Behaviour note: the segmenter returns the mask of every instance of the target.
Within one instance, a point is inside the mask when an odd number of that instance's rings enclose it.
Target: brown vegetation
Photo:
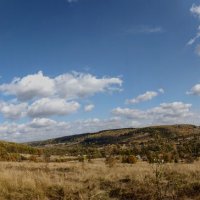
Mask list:
[[[199,162],[195,162],[192,164],[149,164],[145,162],[138,162],[132,165],[118,162],[113,166],[106,166],[104,159],[96,159],[91,163],[87,162],[83,163],[77,161],[64,163],[45,163],[23,162],[19,163],[15,162],[4,162],[0,163],[0,199],[20,200],[24,199],[29,200],[92,200],[105,200],[109,199],[122,200],[129,200],[138,199],[145,200],[178,199],[176,200],[192,199],[196,200],[200,198],[200,173]]]

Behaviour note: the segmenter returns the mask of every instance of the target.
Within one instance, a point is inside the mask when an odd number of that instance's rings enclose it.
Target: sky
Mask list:
[[[188,123],[200,126],[200,109],[199,105],[200,91],[200,1],[168,0],[164,1],[156,0],[36,0],[32,1],[22,0],[0,0],[0,140],[21,142],[41,140],[63,136],[114,128],[150,126],[154,125]]]

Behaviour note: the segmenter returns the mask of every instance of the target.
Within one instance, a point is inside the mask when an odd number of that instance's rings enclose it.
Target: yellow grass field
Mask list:
[[[97,159],[90,163],[86,162],[84,163],[78,162],[56,163],[12,162],[0,162],[0,199],[19,200],[19,199],[32,200],[85,200],[92,199],[96,200],[100,199],[104,200],[109,199],[117,199],[121,200],[138,199],[200,199],[200,162],[196,162],[192,164],[167,164],[161,165],[153,164],[149,164],[145,162],[139,162],[135,164],[128,164],[116,163],[114,166],[110,167],[105,164],[104,160]]]

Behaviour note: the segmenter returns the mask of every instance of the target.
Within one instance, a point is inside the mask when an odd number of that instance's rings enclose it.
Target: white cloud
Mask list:
[[[85,112],[89,112],[93,110],[95,106],[93,104],[89,104],[84,107]]]
[[[125,101],[130,104],[134,104],[150,100],[157,96],[159,94],[156,92],[152,91],[149,91],[145,92],[146,93],[140,95],[135,98],[127,100]]]
[[[72,101],[67,101],[63,99],[53,98],[42,98],[35,101],[31,104],[29,105],[26,103],[15,103],[0,102],[0,112],[4,117],[5,118],[16,120],[28,116],[32,118],[43,117],[59,116],[63,115],[67,115],[71,114],[75,112],[80,108],[80,104],[78,102]]]
[[[190,9],[190,12],[194,15],[198,17],[200,17],[200,8],[199,4],[198,6],[195,4],[194,3]]]
[[[193,114],[190,110],[190,109],[192,105],[190,104],[186,104],[182,102],[174,102],[170,103],[163,103],[156,107],[150,108],[152,109],[142,110],[137,109],[121,108],[115,108],[112,112],[115,116],[119,116],[124,117],[128,119],[141,120],[143,120],[143,124],[150,124],[169,123],[177,123],[182,122],[186,120],[187,121],[189,116],[190,117],[194,115]]]
[[[8,96],[14,98],[9,101],[13,103],[0,102],[0,112],[5,118],[16,119],[24,117],[29,117],[33,118],[66,115],[76,112],[79,109],[80,105],[77,101],[82,98],[92,96],[97,93],[101,93],[117,91],[121,91],[122,80],[117,77],[106,77],[98,78],[95,76],[88,73],[81,73],[75,72],[62,74],[55,77],[50,77],[45,75],[40,71],[35,74],[30,74],[26,76],[19,78],[14,78],[10,83],[6,83],[0,84],[0,91],[2,95]],[[95,108],[93,104],[85,106],[85,111],[88,112]]]
[[[196,36],[192,38],[188,41],[187,45],[191,45],[195,43],[196,41],[200,36],[200,25],[197,30],[197,32]]]
[[[53,120],[46,118],[35,118],[30,122],[29,126],[33,128],[37,128],[48,127],[54,125],[56,125],[57,122]]]
[[[197,84],[193,86],[190,90],[191,91],[186,92],[186,94],[191,95],[195,95],[200,96],[200,84]]]
[[[115,77],[106,77],[98,78],[90,74],[80,73],[75,72],[71,73],[62,74],[56,77],[52,78],[43,75],[41,71],[36,74],[28,75],[24,77],[14,79],[11,83],[1,84],[0,87],[0,91],[7,95],[12,95],[16,96],[19,100],[26,101],[38,98],[47,97],[56,97],[68,99],[76,99],[91,96],[97,93],[102,92],[106,92],[110,91],[119,90],[122,84],[122,79]]]
[[[26,110],[28,105],[25,103],[16,104],[4,102],[0,102],[0,113],[2,113],[5,118],[14,119],[15,119],[15,120],[25,116],[26,114]]]
[[[158,91],[159,92],[153,91],[148,91],[143,94],[139,95],[136,97],[135,98],[126,100],[126,103],[131,104],[135,104],[140,103],[142,102],[151,100],[155,97],[159,95],[159,93],[157,92],[164,93],[164,91],[161,87]]]
[[[190,111],[190,109],[192,105],[190,104],[186,104],[182,102],[174,102],[170,103],[163,103],[159,105],[161,106],[155,107],[153,108],[148,110],[147,112],[150,118],[152,116],[154,120],[162,122],[176,122],[176,123],[188,117],[190,117],[193,115]]]
[[[137,109],[123,108],[118,107],[114,109],[113,108],[112,112],[114,115],[127,118],[132,119],[137,119],[135,120],[142,119],[146,119],[147,117],[147,116],[146,112],[145,112],[141,110]]]
[[[112,77],[113,78],[106,77],[100,78],[100,79],[90,74],[78,73],[75,72],[71,74],[64,74],[59,76],[55,78],[55,82],[57,90],[56,92],[60,97],[70,99],[74,99],[81,98],[94,95],[95,94],[101,92],[112,91],[121,89],[119,88],[122,84],[122,80],[120,78]]]
[[[67,102],[63,99],[57,99],[43,98],[36,101],[31,105],[29,106],[28,111],[28,116],[33,117],[44,117],[60,115],[67,115],[75,112],[80,108],[80,104],[76,102],[72,101],[71,102]]]
[[[36,74],[28,75],[22,78],[15,78],[12,82],[8,84],[4,84],[0,85],[0,91],[1,91],[8,95],[12,95],[16,96],[19,100],[23,100],[24,101],[39,97],[45,97],[50,96],[54,94],[55,87],[54,80],[46,76],[45,77],[41,71],[40,71]]]
[[[199,20],[200,18],[200,6],[198,6],[194,4],[193,4],[191,8],[190,7],[190,11],[193,15],[198,17]],[[189,44],[189,46],[194,44],[200,37],[200,25],[197,30],[196,36],[190,39],[187,43],[188,46]],[[200,47],[198,44],[195,49],[196,54],[199,56],[200,56]]]
[[[187,45],[191,45],[195,43],[198,38],[200,37],[200,32],[199,32],[198,32],[195,37],[191,38],[188,42]],[[199,31],[199,29],[197,30]]]

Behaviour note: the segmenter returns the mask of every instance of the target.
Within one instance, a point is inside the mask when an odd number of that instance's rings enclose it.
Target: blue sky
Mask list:
[[[0,0],[0,7],[0,102],[0,139],[12,141],[26,141],[37,140],[110,128],[131,127],[136,127],[160,124],[191,123],[199,125],[200,71],[199,63],[200,59],[200,1],[193,1],[171,0],[166,1],[154,0],[38,0],[31,1],[23,0]]]

